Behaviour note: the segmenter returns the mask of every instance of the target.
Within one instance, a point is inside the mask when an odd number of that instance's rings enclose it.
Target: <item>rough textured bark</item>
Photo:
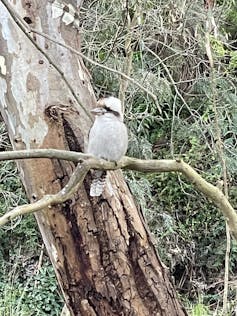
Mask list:
[[[36,217],[41,233],[67,304],[72,315],[182,315],[186,314],[177,300],[174,289],[169,280],[167,272],[157,256],[142,219],[138,212],[120,171],[109,173],[109,183],[102,198],[92,198],[88,196],[90,180],[90,174],[86,179],[83,186],[73,198],[62,205],[37,212]],[[1,113],[7,125],[13,149],[36,148],[51,148],[84,151],[91,120],[74,98],[63,78],[18,27],[4,5],[0,1],[0,54],[1,58],[0,97]],[[47,193],[55,193],[66,184],[75,166],[69,162],[45,159],[33,159],[17,163],[29,198],[32,202]],[[60,65],[64,76],[69,81],[80,101],[89,110],[96,102],[90,83],[88,73],[83,63],[79,58],[63,48],[52,43],[35,34],[33,39],[50,57],[55,64]],[[12,2],[18,14],[34,27],[80,50],[79,34],[76,29],[65,25],[60,18],[52,18],[52,1],[18,1]]]

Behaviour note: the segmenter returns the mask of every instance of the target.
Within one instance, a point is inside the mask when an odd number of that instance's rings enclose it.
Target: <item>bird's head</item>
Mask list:
[[[96,115],[102,115],[106,113],[110,113],[122,119],[123,119],[123,114],[121,102],[119,99],[111,96],[111,97],[106,98],[102,98],[98,100],[97,105],[98,107],[92,110],[91,112]]]

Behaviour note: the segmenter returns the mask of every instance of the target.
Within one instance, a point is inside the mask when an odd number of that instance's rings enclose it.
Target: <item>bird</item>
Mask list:
[[[88,145],[87,152],[95,157],[109,161],[117,162],[124,156],[127,150],[128,144],[128,135],[126,126],[123,122],[123,112],[121,102],[118,98],[112,96],[105,98],[99,99],[97,103],[97,107],[90,111],[95,115],[95,120],[90,130],[89,135]],[[98,170],[94,170],[94,178],[92,181],[90,189],[90,196],[100,196],[104,189],[106,177],[106,171]]]

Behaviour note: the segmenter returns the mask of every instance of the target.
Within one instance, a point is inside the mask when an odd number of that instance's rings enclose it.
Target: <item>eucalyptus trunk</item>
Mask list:
[[[92,198],[88,195],[91,178],[89,174],[83,184],[74,196],[64,204],[42,210],[35,214],[39,228],[55,271],[67,305],[72,315],[187,315],[177,300],[174,289],[169,280],[167,270],[161,263],[151,241],[143,220],[136,207],[120,171],[110,172],[108,178],[110,183],[101,198]],[[37,34],[27,31],[31,38],[30,40],[16,22],[18,17],[13,18],[5,6],[8,1],[0,1],[0,16],[0,103],[1,113],[7,126],[13,149],[47,148],[64,149],[83,152],[86,146],[88,133],[92,120],[88,114],[96,102],[88,72],[80,58],[66,49]],[[44,195],[58,192],[67,182],[75,167],[73,163],[54,159],[32,159],[18,162],[21,178],[30,201],[36,201]],[[67,26],[52,6],[52,1],[32,1],[11,1],[14,10],[30,27],[47,34],[59,41],[80,50],[80,36],[75,21]],[[80,5],[79,1],[71,1],[74,6]]]

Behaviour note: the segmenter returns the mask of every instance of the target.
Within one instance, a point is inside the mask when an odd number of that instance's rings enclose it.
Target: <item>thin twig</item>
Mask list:
[[[99,63],[91,59],[82,53],[80,52],[68,45],[58,41],[54,39],[50,36],[44,33],[38,31],[34,29],[30,28],[30,31],[43,37],[58,45],[59,45],[67,49],[73,53],[79,56],[91,64],[116,74],[129,81],[135,85],[137,86],[151,97],[157,105],[158,101],[157,96],[134,79],[130,77],[124,73],[120,71]]]
[[[215,25],[215,22],[212,11],[212,8],[209,8],[207,12],[206,30],[205,39],[206,37],[205,45],[206,51],[210,65],[210,74],[211,94],[211,98],[214,115],[216,135],[217,142],[216,143],[217,151],[221,162],[222,168],[222,172],[224,188],[224,195],[228,200],[228,186],[227,181],[228,183],[227,169],[224,151],[224,146],[221,134],[221,129],[219,124],[220,120],[219,114],[217,108],[217,89],[215,79],[215,75],[214,60],[212,52],[211,44],[210,39],[210,35],[213,25]],[[231,238],[230,237],[230,232],[229,225],[231,224],[226,221],[226,241],[225,264],[224,286],[223,297],[223,305],[222,314],[225,315],[227,314],[228,293],[229,281],[228,283],[229,277],[230,251],[231,246],[230,243]],[[217,37],[217,33],[215,33],[215,37]]]
[[[42,266],[43,261],[44,247],[44,243],[42,243],[40,253],[38,262],[36,270],[34,271],[34,275],[38,275]],[[36,288],[36,287],[39,282],[39,281],[36,277],[34,284],[34,288]]]
[[[182,102],[188,107],[188,106],[185,100],[181,94],[176,86],[176,84],[167,66],[166,65],[158,55],[147,46],[145,44],[144,48],[151,54],[158,59],[159,63],[161,64],[165,71],[172,85],[173,86],[176,93],[179,97]]]
[[[123,72],[128,76],[130,76],[132,69],[133,50],[132,45],[132,39],[133,29],[135,25],[137,19],[137,15],[138,15],[140,10],[138,5],[135,10],[132,20],[131,19],[130,15],[129,8],[126,8],[126,15],[125,19],[127,24],[127,36],[125,40],[125,48],[124,46],[126,57],[123,66]],[[123,78],[122,77],[120,81],[119,92],[119,98],[121,101],[122,107],[124,113],[124,108],[125,96],[128,86],[128,80]]]

